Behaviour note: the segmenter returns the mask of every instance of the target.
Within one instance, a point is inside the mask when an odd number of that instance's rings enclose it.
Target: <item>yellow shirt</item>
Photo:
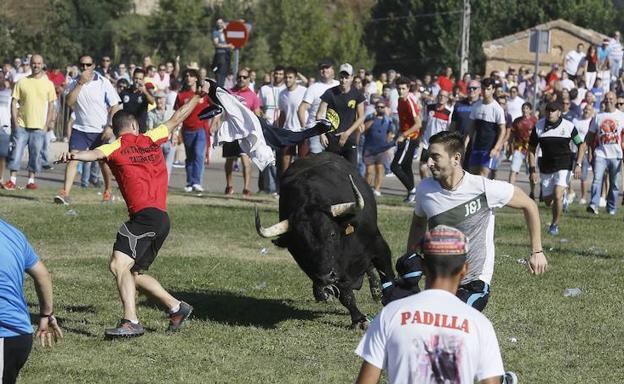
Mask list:
[[[57,99],[53,83],[45,75],[40,78],[28,77],[23,78],[17,82],[13,91],[12,97],[18,101],[19,105],[17,120],[18,125],[23,128],[44,129],[46,122],[48,111],[48,103]]]

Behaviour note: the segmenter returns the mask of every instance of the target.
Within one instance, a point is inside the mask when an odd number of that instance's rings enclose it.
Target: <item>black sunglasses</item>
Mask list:
[[[620,102],[616,103],[617,106],[621,106],[624,105],[624,102]]]
[[[236,78],[239,79],[246,79],[250,76],[244,76],[240,75]]]
[[[92,63],[80,63],[80,65],[79,63],[80,67],[90,67],[94,64]]]

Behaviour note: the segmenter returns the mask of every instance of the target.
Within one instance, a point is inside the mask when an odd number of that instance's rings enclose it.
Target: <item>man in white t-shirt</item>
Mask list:
[[[307,129],[316,126],[316,114],[321,102],[320,98],[328,89],[339,85],[338,81],[334,79],[334,75],[333,62],[329,60],[322,60],[319,64],[319,81],[311,85],[306,91],[302,101],[298,109],[298,115],[301,126]],[[321,153],[324,149],[320,142],[319,136],[309,138],[310,152],[315,153]]]
[[[279,117],[278,127],[294,132],[298,132],[304,130],[298,116],[298,110],[306,92],[307,88],[297,84],[298,71],[293,67],[289,67],[285,69],[285,82],[286,88],[279,94],[278,104],[280,112]],[[281,171],[285,172],[295,155],[302,157],[306,156],[309,150],[307,139],[295,146],[285,147],[280,150],[281,160]]]
[[[460,282],[468,270],[467,256],[468,242],[464,234],[455,228],[441,225],[424,234],[422,245],[423,257],[422,262],[426,277],[426,291],[389,303],[374,320],[359,344],[355,352],[364,360],[356,384],[378,383],[382,370],[387,370],[389,383],[474,383],[476,378],[481,384],[499,384],[504,373],[499,344],[492,324],[484,315],[459,300],[455,295]]]
[[[523,210],[531,241],[531,254],[528,265],[532,273],[540,274],[546,271],[547,261],[542,249],[539,212],[536,204],[520,189],[506,182],[488,179],[482,176],[470,174],[462,169],[464,149],[461,135],[445,131],[430,138],[428,163],[432,176],[421,181],[416,190],[416,205],[408,239],[407,249],[411,252],[416,249],[426,230],[442,224],[458,228],[469,238],[471,245],[468,255],[469,268],[461,283],[457,296],[476,309],[483,310],[487,303],[490,292],[490,282],[493,274],[495,253],[494,240],[494,209],[506,206]]]
[[[93,149],[100,145],[107,143],[114,135],[110,124],[112,117],[121,107],[121,100],[115,89],[107,78],[94,71],[94,62],[91,56],[85,55],[80,57],[79,64],[82,74],[71,80],[65,91],[67,103],[75,114],[76,118],[72,128],[69,144],[69,150],[74,153],[80,151]],[[67,164],[64,181],[64,187],[54,199],[57,204],[69,204],[69,196],[76,173],[78,161],[72,160]],[[111,202],[112,174],[109,167],[104,162],[100,162],[104,181],[103,202]]]
[[[525,102],[525,100],[521,97],[519,95],[517,86],[512,86],[510,89],[510,95],[508,99],[507,107],[507,111],[511,117],[511,121],[513,121],[519,117],[523,116],[522,107]]]
[[[591,187],[591,201],[587,208],[587,212],[597,214],[602,190],[602,183],[605,171],[609,172],[609,190],[607,196],[607,213],[615,215],[617,208],[616,199],[619,194],[621,168],[623,155],[622,148],[622,132],[624,128],[624,113],[615,108],[617,99],[615,92],[607,92],[604,99],[605,111],[597,114],[586,136],[583,144],[579,147],[579,151],[584,151],[587,147],[591,147],[597,135],[599,143],[594,150],[593,161],[593,171],[594,175]],[[575,178],[580,177],[582,164],[575,164]]]
[[[263,116],[271,125],[275,124],[278,120],[279,116],[278,100],[280,92],[285,89],[286,85],[284,83],[284,66],[276,66],[273,71],[273,83],[262,86],[258,92],[258,96],[260,99]]]
[[[564,72],[567,73],[570,80],[575,80],[578,69],[581,62],[585,57],[584,46],[581,42],[577,46],[576,50],[569,51],[566,55],[564,61]]]
[[[466,148],[471,145],[470,157],[468,163],[470,173],[487,177],[491,170],[497,169],[497,161],[499,154],[503,147],[506,135],[506,122],[504,110],[494,98],[495,86],[494,80],[490,78],[485,78],[481,83],[483,99],[476,102],[471,112],[470,118],[472,122],[469,132],[464,139]]]

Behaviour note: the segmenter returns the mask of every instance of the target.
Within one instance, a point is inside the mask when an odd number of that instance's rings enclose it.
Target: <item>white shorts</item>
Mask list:
[[[525,172],[528,173],[528,165],[526,159],[526,155],[520,151],[518,150],[514,150],[512,158],[511,167],[511,171],[517,173],[519,173],[521,168],[524,163],[525,166]]]
[[[552,196],[554,192],[556,185],[567,189],[571,174],[571,171],[567,170],[560,170],[553,173],[547,174],[541,173],[541,186],[542,194],[544,198]]]

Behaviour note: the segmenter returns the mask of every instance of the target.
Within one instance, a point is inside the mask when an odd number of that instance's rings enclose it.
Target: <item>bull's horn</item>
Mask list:
[[[261,224],[258,208],[255,206],[255,219],[256,229],[259,235],[266,238],[276,237],[287,232],[289,224],[288,223],[288,219],[282,221],[267,228],[263,228]]]
[[[331,212],[333,217],[338,217],[347,213],[352,212],[357,209],[360,210],[364,208],[364,199],[354,182],[354,180],[350,174],[349,177],[354,194],[356,198],[355,202],[343,203],[335,204],[331,206]]]

